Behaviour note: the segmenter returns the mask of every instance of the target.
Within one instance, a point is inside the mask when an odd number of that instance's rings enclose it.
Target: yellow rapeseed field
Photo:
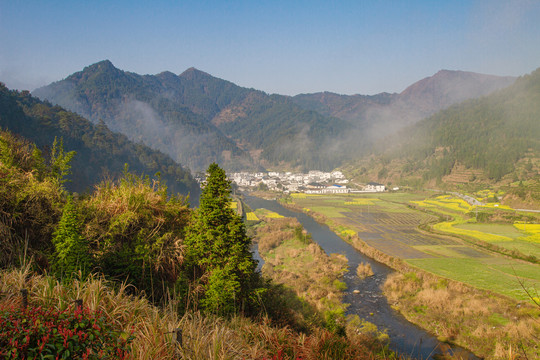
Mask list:
[[[510,207],[505,205],[503,205],[499,203],[486,203],[488,204],[482,206],[480,207],[489,208],[494,208],[508,210],[514,210]]]
[[[342,231],[341,230],[341,234],[344,236],[353,236],[357,234],[357,232],[353,230],[349,229],[347,229]]]
[[[519,239],[532,242],[540,243],[540,224],[515,223],[514,226],[515,227],[522,232],[526,233],[529,236],[522,237]]]
[[[246,219],[249,221],[258,221],[259,219],[254,212],[248,212],[246,215]]]
[[[282,218],[285,217],[275,212],[269,211],[265,214],[266,217],[271,218]]]
[[[462,199],[452,197],[448,195],[443,195],[431,200],[427,199],[423,201],[412,201],[412,203],[416,204],[423,207],[439,207],[452,210],[457,211],[464,213],[470,212],[474,208],[467,203],[467,202]]]

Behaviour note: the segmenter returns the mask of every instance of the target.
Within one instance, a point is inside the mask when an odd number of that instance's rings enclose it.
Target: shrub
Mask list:
[[[190,211],[183,197],[167,196],[167,188],[158,182],[129,173],[126,170],[124,178],[115,183],[105,182],[97,186],[93,195],[82,202],[81,209],[82,221],[85,225],[83,233],[96,255],[96,263],[108,278],[124,280],[151,295],[156,300],[161,300],[165,291],[164,285],[172,286],[180,276],[184,253],[183,232],[190,215]]]
[[[106,318],[99,312],[93,312],[86,308],[80,308],[76,310],[68,309],[62,311],[37,307],[24,310],[17,308],[8,308],[0,309],[0,357],[12,359],[118,359],[128,359],[128,346],[133,337],[112,327]]]

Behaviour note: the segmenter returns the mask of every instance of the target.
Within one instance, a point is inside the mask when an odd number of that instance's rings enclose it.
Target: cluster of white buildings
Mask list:
[[[371,183],[361,190],[354,190],[347,187],[349,183],[341,171],[325,172],[313,170],[307,173],[277,172],[261,172],[255,173],[241,172],[230,174],[229,177],[239,188],[266,188],[271,191],[292,192],[301,192],[313,194],[328,194],[358,192],[372,192],[385,191],[384,185]]]

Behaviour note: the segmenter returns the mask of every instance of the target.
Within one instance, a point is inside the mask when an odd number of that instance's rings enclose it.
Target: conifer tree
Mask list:
[[[186,264],[189,268],[187,272],[195,282],[203,285],[204,293],[201,302],[202,307],[210,312],[225,315],[233,313],[249,302],[253,295],[256,264],[252,257],[250,250],[251,239],[247,236],[245,226],[240,218],[231,207],[230,182],[226,177],[225,171],[214,163],[208,167],[206,182],[202,191],[199,208],[194,214],[192,222],[188,227],[185,242],[187,246]]]
[[[57,274],[66,278],[70,278],[80,270],[84,278],[91,271],[92,261],[87,241],[81,234],[75,205],[71,196],[69,196],[66,204],[63,210],[62,216],[53,237],[53,244],[55,248],[54,267]]]
[[[51,151],[51,168],[53,173],[61,185],[67,181],[66,177],[71,173],[71,167],[70,163],[73,158],[76,154],[76,151],[65,152],[63,145],[63,138],[61,137],[59,141],[55,137]]]

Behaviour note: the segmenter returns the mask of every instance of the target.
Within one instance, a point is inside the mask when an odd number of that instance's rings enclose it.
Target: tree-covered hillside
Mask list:
[[[66,151],[77,151],[72,161],[72,174],[67,178],[71,180],[65,184],[69,190],[81,192],[87,190],[102,180],[107,177],[116,178],[123,173],[125,164],[128,164],[130,171],[151,176],[160,173],[161,179],[165,181],[171,192],[177,192],[185,195],[190,194],[196,202],[200,191],[198,185],[189,172],[176,163],[168,156],[158,151],[153,150],[142,144],[130,141],[126,136],[114,133],[108,129],[106,125],[100,122],[96,125],[76,114],[33,97],[27,92],[10,91],[1,83],[0,88],[0,127],[22,136],[34,142],[39,147],[46,150],[53,144],[55,137],[59,140],[63,138],[63,146]],[[48,155],[48,150],[43,152]]]
[[[403,179],[421,175],[424,182],[433,179],[443,180],[458,168],[469,169],[469,175],[463,182],[470,182],[481,180],[496,182],[504,179],[511,181],[538,179],[540,164],[540,68],[529,75],[521,77],[511,86],[482,98],[466,101],[442,111],[401,132],[395,137],[383,144],[398,144],[390,148],[381,144],[375,157],[349,164],[348,169],[355,174],[369,173],[369,164],[383,164],[376,169],[379,180],[388,179]]]
[[[243,88],[192,68],[177,76],[169,72],[143,76],[118,70],[108,61],[102,61],[53,84],[36,90],[34,94],[83,115],[97,123],[101,118],[112,130],[124,133],[130,138],[144,143],[169,154],[176,160],[194,170],[202,170],[215,161],[229,170],[256,168],[286,164],[293,167],[331,169],[337,166],[342,159],[338,152],[330,150],[340,138],[351,126],[344,121],[324,116],[316,112],[303,109],[287,97],[276,95],[271,96],[256,90]]]
[[[524,159],[537,160],[540,156],[540,69],[531,74],[518,79],[514,85],[484,98],[467,101],[443,111],[423,121],[404,134],[409,140],[402,153],[410,156],[416,161],[423,160],[423,154],[433,156],[439,148],[444,150],[438,160],[433,162],[430,176],[439,176],[449,174],[456,161],[470,168],[483,170],[490,179],[497,181],[516,170],[516,163]],[[425,139],[418,142],[410,139]],[[533,170],[532,162],[529,171]]]

